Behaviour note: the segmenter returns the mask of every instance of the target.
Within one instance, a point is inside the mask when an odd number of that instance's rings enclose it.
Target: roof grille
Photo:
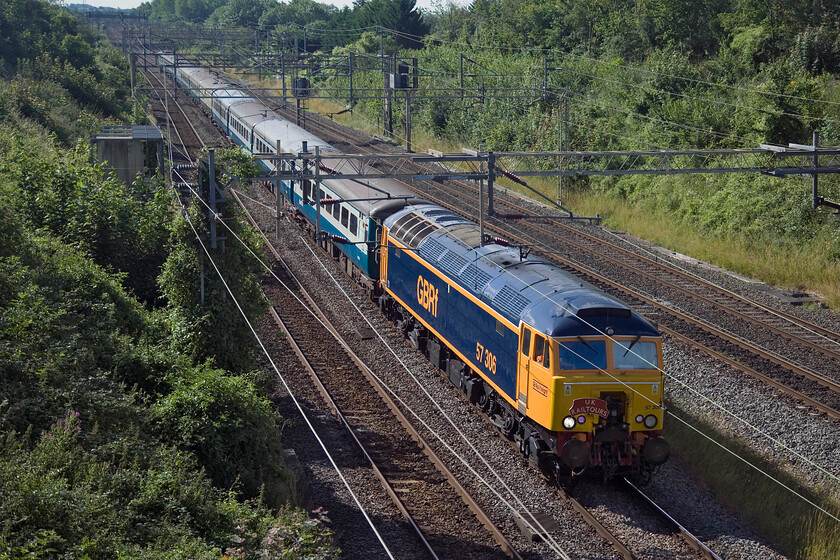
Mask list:
[[[493,303],[510,314],[515,317],[520,317],[522,311],[532,302],[524,297],[506,284],[496,295],[493,300]]]
[[[430,239],[420,247],[419,252],[423,257],[430,261],[437,261],[446,250],[446,248],[440,243],[434,239]]]
[[[473,223],[463,218],[451,213],[447,216],[441,216],[436,220],[439,224],[456,223]]]
[[[461,277],[465,282],[477,292],[482,290],[491,279],[490,275],[482,271],[473,264],[470,264],[463,273]]]
[[[460,276],[460,271],[467,265],[467,261],[463,258],[451,251],[447,251],[440,259],[441,267],[451,275],[456,277]]]

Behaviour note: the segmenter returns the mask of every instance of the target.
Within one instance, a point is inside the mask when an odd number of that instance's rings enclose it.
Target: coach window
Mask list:
[[[341,211],[341,225],[345,227],[345,229],[348,225],[348,222],[349,212],[347,208],[342,208]]]
[[[334,203],[332,208],[332,212],[333,216],[336,220],[339,220],[340,214],[340,204],[336,203]]]
[[[349,223],[349,229],[351,234],[355,236],[356,234],[357,236],[358,228],[358,220],[356,215],[351,213]]]
[[[521,350],[522,354],[526,356],[526,357],[530,355],[531,331],[525,327],[523,334],[522,345]]]
[[[311,189],[311,182],[308,180],[303,180],[303,198],[304,204],[309,204],[310,195]]]

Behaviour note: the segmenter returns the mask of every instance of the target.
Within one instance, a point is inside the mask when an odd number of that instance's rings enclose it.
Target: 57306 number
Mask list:
[[[476,346],[476,358],[479,364],[483,364],[485,368],[492,374],[496,374],[496,356],[480,344],[477,341]]]

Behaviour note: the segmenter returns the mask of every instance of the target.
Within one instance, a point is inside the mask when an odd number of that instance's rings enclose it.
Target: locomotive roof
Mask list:
[[[621,302],[553,265],[535,258],[520,258],[519,250],[493,243],[482,245],[478,225],[436,205],[426,204],[411,207],[394,214],[384,222],[391,235],[414,250],[428,262],[516,325],[522,321],[548,336],[559,337],[599,335],[611,327],[614,335],[659,336],[657,329]]]

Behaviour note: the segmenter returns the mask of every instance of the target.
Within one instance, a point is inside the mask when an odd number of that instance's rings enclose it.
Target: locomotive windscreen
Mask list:
[[[624,308],[587,308],[585,309],[581,309],[577,311],[576,315],[581,318],[601,317],[610,318],[608,317],[626,318],[630,317],[631,313],[630,309]]]

